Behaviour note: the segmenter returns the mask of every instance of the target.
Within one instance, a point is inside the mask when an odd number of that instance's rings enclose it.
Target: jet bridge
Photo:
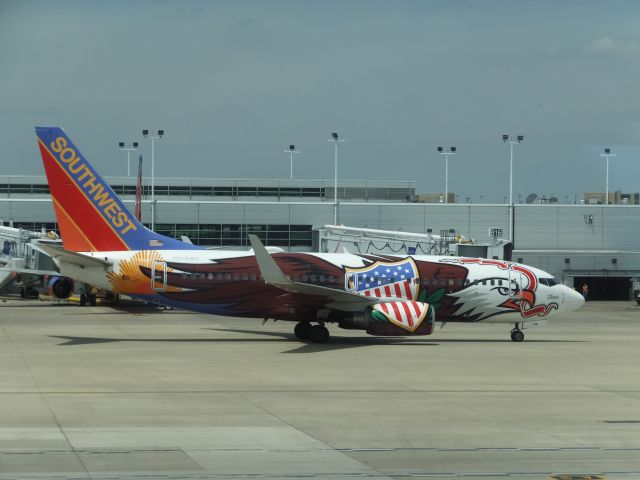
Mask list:
[[[333,225],[326,225],[313,229],[313,250],[326,253],[347,251],[359,254],[425,255],[462,256],[503,259],[507,241],[500,239],[494,239],[489,243],[479,243],[460,234],[454,229],[441,230],[438,235],[428,230],[426,234],[398,231],[381,230]]]
[[[56,234],[52,232],[46,232],[44,229],[40,232],[35,232],[9,226],[4,226],[0,220],[0,267],[5,267],[0,270],[0,290],[8,286],[16,278],[11,269],[17,269],[21,270],[25,269],[37,271],[48,270],[54,270],[54,264],[50,257],[38,250],[34,244],[39,243],[59,244],[61,243]]]

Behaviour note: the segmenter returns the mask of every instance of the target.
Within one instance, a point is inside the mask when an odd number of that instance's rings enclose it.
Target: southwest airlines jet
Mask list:
[[[557,284],[551,275],[538,269],[507,261],[457,257],[419,256],[358,255],[347,253],[287,253],[265,248],[257,236],[249,235],[252,251],[212,251],[155,233],[138,222],[102,177],[90,164],[62,129],[57,127],[35,127],[64,247],[42,246],[54,259],[63,276],[143,300],[195,311],[227,316],[272,319],[297,322],[293,333],[300,339],[320,343],[329,339],[328,323],[342,328],[363,330],[372,335],[391,336],[430,335],[433,331],[435,321],[512,323],[511,337],[515,342],[524,340],[523,328],[546,318],[577,309],[583,304],[583,296],[566,286]]]

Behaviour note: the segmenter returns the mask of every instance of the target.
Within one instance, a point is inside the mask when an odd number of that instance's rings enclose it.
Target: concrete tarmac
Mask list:
[[[640,479],[640,307],[631,302],[590,302],[581,310],[529,331],[523,344],[509,341],[510,325],[448,324],[429,337],[377,338],[331,326],[332,342],[326,345],[304,344],[293,337],[291,323],[228,318],[142,308],[85,307],[9,299],[0,303],[0,478],[148,479],[165,478],[319,478],[366,479],[422,477],[433,479],[544,479],[556,474],[597,475],[608,478]]]

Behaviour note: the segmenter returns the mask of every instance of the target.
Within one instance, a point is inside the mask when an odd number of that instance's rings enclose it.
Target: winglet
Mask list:
[[[266,283],[278,285],[294,283],[286,276],[284,274],[257,236],[250,234],[249,239],[251,244],[261,273]]]

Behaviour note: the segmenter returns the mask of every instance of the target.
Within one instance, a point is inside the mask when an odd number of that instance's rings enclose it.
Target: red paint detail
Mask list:
[[[55,211],[60,228],[62,238],[65,249],[73,251],[114,251],[129,250],[126,244],[99,213],[91,202],[80,188],[67,174],[48,150],[39,141],[39,145],[52,197],[57,201],[64,212],[55,206]]]
[[[420,317],[421,313],[421,311],[420,306],[416,303],[418,302],[411,302],[412,307],[413,307],[415,312],[418,317]]]
[[[380,306],[380,307],[383,311],[385,313],[389,313],[387,306],[387,304],[386,303],[382,303]]]
[[[395,283],[394,286],[396,296],[401,298],[402,296],[402,292],[398,283]]]
[[[401,313],[397,305],[398,302],[392,302],[391,305],[398,321],[402,322],[402,318]]]
[[[390,287],[388,285],[384,287],[385,296],[387,297],[391,297],[392,296]]]
[[[411,328],[412,327],[414,323],[413,322],[412,314],[407,303],[408,302],[401,302],[401,304],[405,312],[407,319],[408,324]]]
[[[404,285],[407,297],[410,300],[412,300],[412,294],[410,286],[409,286],[408,282],[404,282]]]
[[[370,290],[366,290],[364,293],[367,297],[371,295],[371,294]]]

